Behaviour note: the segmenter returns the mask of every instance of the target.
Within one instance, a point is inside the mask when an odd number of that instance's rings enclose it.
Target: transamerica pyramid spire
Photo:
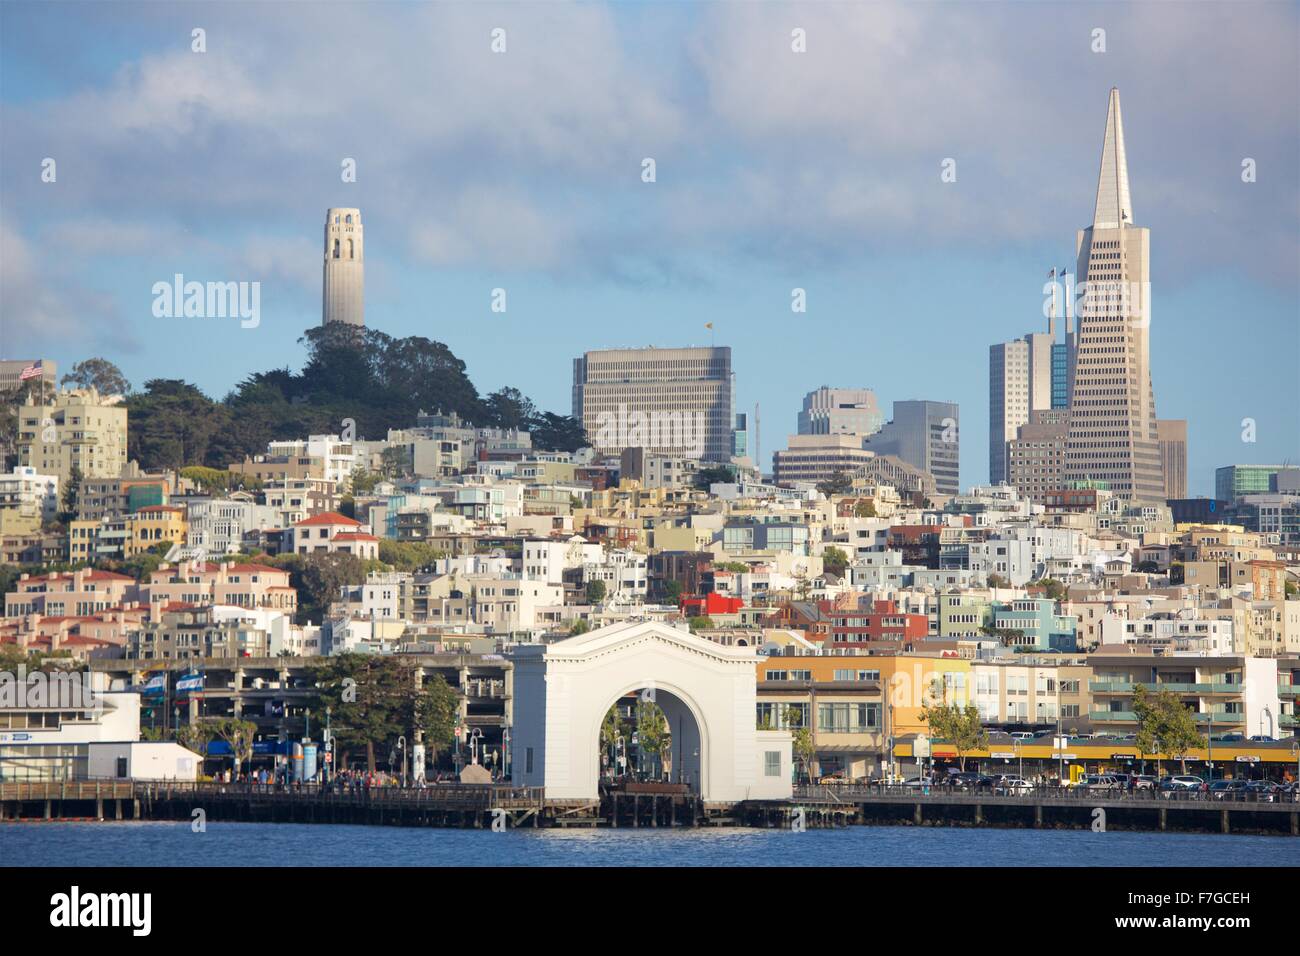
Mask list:
[[[1130,195],[1119,92],[1117,88],[1111,88],[1093,223],[1094,228],[1118,228],[1121,224],[1130,225],[1134,222]]]

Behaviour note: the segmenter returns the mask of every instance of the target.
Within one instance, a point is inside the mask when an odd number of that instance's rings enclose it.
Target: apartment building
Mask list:
[[[1133,708],[1133,696],[1138,684],[1153,692],[1170,691],[1192,712],[1200,733],[1219,735],[1232,732],[1253,735],[1279,736],[1278,660],[1240,655],[1213,656],[1197,654],[1150,654],[1133,647],[1131,654],[1098,653],[1089,657],[1093,672],[1090,688],[1094,700],[1089,720],[1098,728],[1121,733],[1134,733],[1138,724]]]
[[[19,466],[32,468],[39,474],[56,476],[64,487],[75,470],[84,478],[112,478],[118,476],[127,463],[127,410],[121,403],[121,396],[101,396],[95,388],[56,391],[42,402],[36,394],[29,394],[26,402],[18,407],[18,434],[16,442]]]

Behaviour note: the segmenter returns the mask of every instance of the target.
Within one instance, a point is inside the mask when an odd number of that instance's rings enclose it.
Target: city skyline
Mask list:
[[[1295,11],[1269,6],[1229,22],[1194,7],[1168,6],[1157,36],[1145,11],[1017,11],[1009,32],[957,13],[887,7],[849,10],[840,32],[819,9],[721,7],[656,17],[652,37],[682,29],[668,53],[649,53],[636,9],[558,8],[553,13],[615,87],[631,75],[644,82],[636,102],[588,97],[561,61],[574,50],[526,44],[538,14],[509,8],[423,10],[360,22],[346,4],[338,15],[367,34],[433,40],[478,71],[515,63],[473,101],[443,103],[446,121],[401,123],[389,109],[344,133],[358,102],[326,103],[304,49],[341,42],[338,24],[212,11],[205,54],[191,52],[189,18],[126,5],[134,35],[95,36],[98,10],[76,23],[14,9],[38,41],[25,51],[4,40],[5,179],[0,330],[5,358],[49,357],[63,368],[94,354],[114,360],[137,386],[152,377],[184,377],[218,399],[248,373],[303,362],[298,337],[321,320],[320,249],[312,235],[323,207],[361,208],[373,230],[366,323],[395,335],[424,335],[449,344],[482,392],[514,383],[542,407],[565,408],[572,355],[616,345],[705,346],[707,321],[733,353],[738,410],[760,405],[769,441],[792,430],[803,395],[826,381],[874,388],[883,404],[919,397],[954,401],[966,411],[962,488],[985,480],[987,388],[984,349],[1042,324],[1042,277],[1070,254],[1065,241],[1092,205],[1099,101],[1113,85],[1125,90],[1130,175],[1152,233],[1154,385],[1160,414],[1189,421],[1188,494],[1211,495],[1216,466],[1297,458],[1295,359],[1295,128],[1294,64],[1281,54]],[[934,78],[904,85],[885,100],[852,92],[844,104],[814,101],[888,27],[914,57],[950,47],[954,63],[988,81],[977,100]],[[205,318],[165,336],[149,310],[151,285],[177,272],[205,281],[262,281],[263,320],[256,330]],[[279,136],[245,162],[231,162],[228,147],[279,122],[313,131],[310,150]],[[30,52],[55,37],[85,54],[79,73],[55,77]],[[1173,87],[1159,67],[1196,45],[1198,76]],[[503,17],[513,42],[503,61],[487,60],[489,28]],[[1206,37],[1232,36],[1259,51],[1244,64]],[[522,91],[540,83],[557,104],[536,118]],[[760,109],[738,92],[741,77],[772,93]],[[1223,365],[1221,339],[1240,336],[1242,362]],[[805,61],[788,49],[793,27],[809,31]],[[40,182],[43,158],[59,160],[57,183]],[[396,114],[423,91],[391,90]],[[805,289],[808,312],[790,313],[792,289]],[[1107,29],[1107,52],[1090,50],[1090,31]],[[510,295],[506,313],[490,311],[494,288]],[[1242,182],[1244,157],[1258,161],[1258,181]],[[956,182],[941,182],[941,162],[956,159]],[[340,180],[340,163],[356,160],[356,182]],[[1241,442],[1244,418],[1255,420],[1255,444]],[[656,159],[656,182],[643,182],[644,158]],[[570,113],[581,121],[566,137],[561,120]],[[1065,69],[1033,77],[1055,58]]]

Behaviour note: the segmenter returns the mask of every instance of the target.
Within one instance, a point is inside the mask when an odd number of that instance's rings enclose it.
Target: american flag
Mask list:
[[[42,361],[38,360],[33,364],[26,367],[20,372],[20,381],[24,381],[28,379],[37,377],[42,375],[43,371],[42,365]]]

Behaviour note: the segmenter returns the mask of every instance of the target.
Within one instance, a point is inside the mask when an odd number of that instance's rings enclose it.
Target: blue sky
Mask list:
[[[1190,492],[1209,495],[1217,464],[1300,460],[1300,129],[1297,6],[1283,3],[985,4],[171,4],[4,3],[0,17],[0,356],[113,359],[137,385],[152,377],[184,377],[218,398],[249,372],[302,364],[301,330],[319,323],[321,234],[327,206],[360,206],[365,220],[367,323],[395,335],[421,334],[448,343],[483,391],[514,384],[546,408],[568,412],[572,357],[600,346],[708,344],[707,321],[734,351],[739,411],[761,404],[764,458],[793,430],[802,394],[821,384],[874,387],[881,401],[928,397],[961,403],[963,485],[987,479],[987,346],[1042,327],[1042,284],[1050,268],[1074,262],[1075,231],[1090,222],[1108,89],[1121,88],[1136,223],[1152,228],[1152,354],[1158,414],[1190,419]],[[262,323],[254,330],[227,319],[155,319],[150,288],[180,271],[187,279],[261,282]],[[807,289],[808,313],[790,313],[791,288]],[[507,289],[508,312],[489,310],[495,287]],[[506,53],[490,52],[490,31],[506,29]],[[40,182],[43,158],[57,160],[57,182]],[[940,182],[940,162],[957,160],[957,182]],[[340,162],[357,160],[357,183],[341,182]],[[657,182],[641,182],[642,158],[656,159]],[[792,29],[806,30],[807,53],[790,51]],[[206,30],[207,53],[191,52],[193,28]],[[1257,161],[1257,182],[1241,182],[1244,157]],[[1240,440],[1245,417],[1257,420],[1256,443]],[[1105,29],[1106,52],[1092,52],[1096,28]]]

